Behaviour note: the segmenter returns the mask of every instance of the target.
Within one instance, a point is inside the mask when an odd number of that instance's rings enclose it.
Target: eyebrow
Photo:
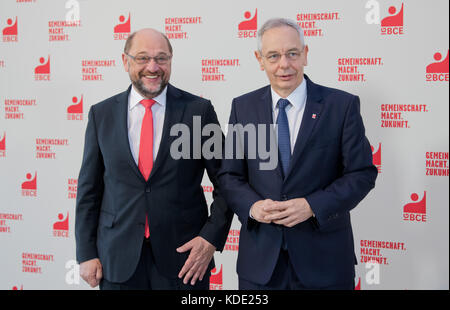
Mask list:
[[[164,52],[159,52],[156,56],[156,57],[159,56],[169,56],[169,54]],[[140,52],[135,55],[137,56],[147,56],[149,55],[145,52]]]
[[[296,51],[300,52],[300,49],[296,48],[292,48],[288,50],[287,51],[287,52],[291,52]],[[280,52],[277,51],[270,51],[266,53],[269,54],[275,54],[273,53],[277,54]]]

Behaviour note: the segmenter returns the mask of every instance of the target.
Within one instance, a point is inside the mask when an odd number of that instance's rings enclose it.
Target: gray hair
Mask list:
[[[270,29],[279,27],[286,26],[290,27],[296,30],[299,35],[300,39],[301,42],[303,46],[305,45],[304,38],[304,32],[302,28],[296,23],[293,21],[289,19],[283,18],[273,18],[265,22],[259,30],[257,36],[257,47],[259,52],[261,52],[262,46],[262,37],[264,33]]]

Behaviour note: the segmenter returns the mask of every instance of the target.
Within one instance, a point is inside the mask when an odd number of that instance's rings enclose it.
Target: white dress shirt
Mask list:
[[[128,136],[132,155],[137,165],[138,165],[140,140],[142,123],[145,113],[145,107],[140,102],[141,100],[146,99],[135,90],[133,85],[129,95],[128,102]],[[167,85],[166,87],[160,95],[152,99],[157,102],[151,107],[153,119],[153,160],[155,161],[159,148],[161,140],[164,121],[166,104]]]
[[[286,98],[291,104],[285,108],[288,120],[290,137],[291,155],[292,155],[302,120],[306,103],[307,95],[307,91],[306,82],[304,78],[302,83]],[[277,94],[271,86],[273,121],[275,125],[278,115],[279,109],[277,104],[280,98],[283,98]],[[249,214],[250,218],[254,219],[251,213],[251,205],[250,207]]]
[[[291,104],[285,108],[288,120],[290,137],[291,155],[292,155],[302,120],[306,103],[307,93],[306,81],[307,80],[303,79],[302,83],[286,98]],[[276,125],[277,116],[278,118],[279,109],[277,104],[279,99],[282,98],[271,87],[272,99],[272,103],[273,121]]]

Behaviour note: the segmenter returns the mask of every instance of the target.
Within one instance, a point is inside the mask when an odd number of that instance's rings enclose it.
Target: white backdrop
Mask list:
[[[445,0],[426,1],[390,0],[257,1],[175,0],[156,2],[135,0],[121,1],[93,0],[1,0],[0,5],[0,143],[0,289],[89,289],[79,277],[75,260],[74,225],[76,186],[82,155],[87,115],[90,106],[127,88],[130,81],[122,66],[121,53],[128,34],[143,27],[153,27],[167,34],[174,48],[171,84],[212,100],[222,125],[227,124],[232,98],[268,84],[253,54],[256,47],[255,31],[266,20],[273,17],[286,17],[297,21],[305,29],[305,38],[310,50],[306,72],[314,82],[348,91],[360,96],[362,113],[368,137],[374,149],[374,162],[380,171],[376,187],[352,213],[356,255],[358,259],[356,283],[359,289],[449,289],[449,187],[448,170],[449,130],[449,2]],[[236,263],[240,224],[235,216],[225,250],[215,255],[218,268],[211,279],[211,289],[237,289]],[[202,185],[211,203],[211,184],[206,176]]]

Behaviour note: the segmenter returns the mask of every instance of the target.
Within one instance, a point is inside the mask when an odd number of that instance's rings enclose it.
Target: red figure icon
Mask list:
[[[35,172],[35,175],[33,179],[32,178],[32,174],[30,173],[27,174],[26,177],[28,181],[23,182],[21,186],[22,189],[27,190],[36,190],[37,188],[37,181],[36,183],[37,172]]]
[[[58,216],[59,221],[55,222],[53,226],[53,229],[56,230],[64,230],[68,231],[68,224],[69,218],[69,214],[67,211],[67,216],[65,220],[63,220],[64,216],[62,213],[59,213]]]
[[[373,157],[373,164],[376,166],[380,166],[381,164],[381,143],[379,143],[378,149],[375,153],[374,151],[375,151],[373,146],[371,146]]]
[[[17,27],[17,16],[14,25],[11,23],[13,23],[12,19],[8,19],[7,22],[8,26],[3,29],[3,35],[13,35],[17,36],[18,32]]]
[[[416,213],[425,214],[426,212],[426,191],[424,191],[424,195],[421,201],[418,201],[419,198],[418,194],[414,193],[411,196],[411,200],[415,202],[413,202],[409,203],[404,206],[404,212],[407,213]]]
[[[213,284],[223,284],[223,279],[222,275],[223,268],[222,264],[220,267],[220,271],[217,272],[217,267],[211,270],[210,283]]]
[[[50,56],[48,56],[48,59],[46,64],[45,62],[45,58],[43,57],[41,57],[39,61],[40,61],[41,65],[37,66],[35,69],[35,74],[50,74]]]
[[[384,27],[390,27],[403,26],[403,13],[404,7],[403,2],[400,11],[395,15],[394,15],[396,12],[396,8],[393,6],[389,7],[388,11],[391,16],[385,17],[381,22],[381,26]]]
[[[130,33],[131,29],[130,24],[130,13],[127,21],[125,23],[125,18],[122,14],[119,18],[120,23],[121,21],[121,24],[116,25],[114,28],[114,33]]]
[[[73,97],[72,100],[72,102],[75,103],[67,108],[67,113],[83,113],[83,96],[81,96],[80,102],[77,103],[78,100],[77,97]]]
[[[238,30],[257,30],[257,8],[255,11],[255,14],[253,18],[251,18],[251,14],[249,11],[245,12],[244,16],[246,19],[246,20],[238,24]]]
[[[439,61],[442,59],[442,54],[438,52],[434,54],[434,58],[437,62],[431,64],[426,67],[426,73],[449,73],[449,49],[446,57],[443,61]]]
[[[358,281],[357,285],[355,286],[354,290],[361,290],[361,278],[359,278]]]
[[[6,139],[6,133],[4,133],[3,137],[0,141],[0,151],[5,151],[6,149],[5,141]]]

